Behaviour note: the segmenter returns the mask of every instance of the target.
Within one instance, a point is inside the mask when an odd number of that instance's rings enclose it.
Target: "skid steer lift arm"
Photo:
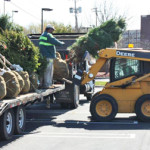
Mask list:
[[[78,70],[78,71],[74,78],[74,83],[79,85],[79,84],[83,85],[90,81],[94,79],[97,73],[101,69],[108,59],[115,58],[121,58],[130,59],[146,61],[150,61],[150,51],[146,50],[138,49],[133,48],[135,49],[104,49],[100,50],[99,54],[99,58],[96,62],[90,69],[88,73],[83,72],[82,70]]]

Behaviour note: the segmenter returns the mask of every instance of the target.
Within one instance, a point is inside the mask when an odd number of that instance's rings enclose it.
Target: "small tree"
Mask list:
[[[120,36],[123,32],[125,28],[126,24],[124,19],[121,19],[117,20],[111,19],[102,24],[101,26],[91,29],[88,33],[81,37],[77,39],[75,43],[70,47],[68,48],[71,50],[71,54],[74,53],[78,57],[76,57],[78,60],[79,61],[81,60],[85,52],[86,51],[87,51],[94,57],[98,56],[97,55],[97,51],[104,48],[113,46],[114,42],[116,42],[119,40]]]
[[[113,19],[126,18],[126,16],[124,12],[122,13],[117,11],[120,10],[116,7],[114,5],[113,1],[109,0],[109,1],[107,0],[103,0],[99,2],[96,4],[96,10],[95,10],[99,24],[101,24],[109,20]]]

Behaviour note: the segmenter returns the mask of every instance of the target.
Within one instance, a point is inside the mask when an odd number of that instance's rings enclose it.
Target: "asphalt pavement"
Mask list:
[[[34,105],[31,109],[31,107],[28,108],[27,113],[26,129],[23,135],[14,135],[12,141],[0,141],[0,149],[5,150],[78,150],[125,150],[146,150],[150,149],[150,141],[149,143],[150,135],[150,123],[139,122],[134,114],[117,114],[116,118],[111,122],[99,123],[101,122],[93,122],[91,119],[91,115],[89,111],[90,101],[89,103],[82,94],[80,97],[80,104],[78,108],[73,110],[65,109],[61,109],[60,104],[52,104],[50,109],[45,108],[45,103]],[[96,88],[96,91],[101,89],[100,88]]]

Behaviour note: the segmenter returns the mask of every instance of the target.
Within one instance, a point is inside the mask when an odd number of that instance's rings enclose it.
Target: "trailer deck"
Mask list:
[[[60,91],[65,89],[65,85],[63,84],[55,84],[55,88],[47,89],[39,89],[37,93],[36,92],[32,93],[23,94],[18,96],[18,97],[11,99],[4,99],[0,101],[0,117],[3,113],[3,112],[10,108],[11,108],[21,105],[25,105],[32,104],[38,101],[38,102],[42,102],[44,100],[44,96],[45,97],[52,94]]]

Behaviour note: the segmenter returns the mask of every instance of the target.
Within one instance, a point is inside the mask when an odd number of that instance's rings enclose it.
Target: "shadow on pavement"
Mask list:
[[[71,109],[60,109],[60,105],[58,104],[53,104],[51,109],[46,109],[45,106],[46,106],[45,103],[43,103],[39,105],[35,105],[32,107],[28,107],[27,112],[26,130],[25,131],[23,135],[14,135],[12,139],[13,140],[5,141],[0,141],[0,148],[1,148],[8,145],[9,144],[11,144],[17,140],[20,139],[26,135],[33,134],[37,135],[35,134],[38,132],[34,131],[38,128],[45,126],[51,126],[60,128],[77,129],[94,130],[92,131],[99,130],[150,130],[150,123],[140,122],[138,122],[137,118],[134,116],[132,116],[128,118],[117,118],[115,119],[111,122],[93,122],[91,118],[87,116],[89,120],[90,121],[74,120],[66,120],[68,119],[58,121],[57,118],[60,115],[67,113]],[[81,107],[90,102],[86,101],[88,100],[83,100],[79,102]]]
[[[118,118],[116,119],[115,119],[111,122],[97,122],[87,121],[71,120],[66,120],[66,121],[61,123],[53,122],[52,122],[54,126],[58,127],[73,128],[77,128],[75,129],[82,128],[86,130],[150,130],[150,123],[148,122],[139,122],[136,120],[132,120],[129,118]]]
[[[52,125],[52,120],[56,119],[56,117],[65,113],[69,111],[69,109],[61,109],[60,105],[58,104],[52,104],[52,108],[46,108],[46,104],[45,101],[42,103],[35,104],[26,108],[26,119],[27,117],[26,123],[26,127],[25,132],[21,135],[14,135],[12,139],[7,141],[4,141],[0,139],[0,149],[3,148],[9,144],[10,144],[23,137],[26,135],[31,134],[36,134],[36,132],[32,133],[30,132],[32,132],[38,128],[43,126],[47,126]],[[46,122],[40,121],[40,119],[46,119]],[[37,122],[34,121],[37,120]]]

